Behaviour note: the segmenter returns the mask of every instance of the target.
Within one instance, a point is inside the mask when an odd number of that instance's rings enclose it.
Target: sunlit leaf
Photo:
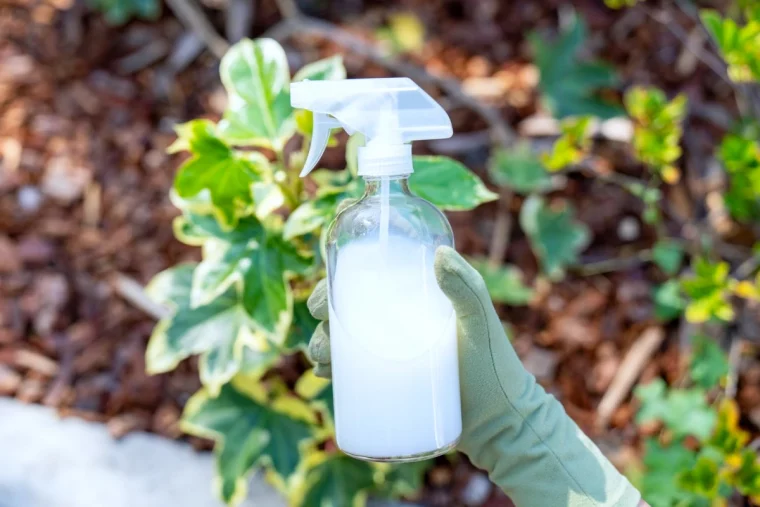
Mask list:
[[[687,101],[685,95],[679,95],[669,101],[664,93],[656,88],[634,87],[625,94],[625,104],[628,112],[634,121],[634,131],[633,146],[637,158],[670,184],[677,182],[679,175],[678,169],[674,165],[681,155],[680,141],[683,131],[682,124],[687,111]]]
[[[313,370],[307,370],[299,379],[295,388],[296,393],[303,398],[310,401],[309,403],[331,421],[334,421],[334,402],[332,385],[330,380],[318,377],[314,374]]]
[[[481,179],[462,164],[450,158],[441,156],[414,156],[413,161],[414,172],[409,179],[409,187],[416,194],[432,203],[443,210],[455,211],[472,209],[485,202],[496,200],[498,196],[486,188]]]
[[[696,258],[693,267],[695,273],[691,276],[681,280],[681,287],[689,299],[686,311],[686,318],[691,322],[699,323],[712,319],[730,321],[734,319],[734,311],[729,299],[731,291],[729,276],[729,265],[724,262],[712,263],[702,258]]]
[[[520,213],[520,225],[530,240],[533,251],[539,259],[543,270],[552,280],[561,279],[564,275],[565,267],[578,261],[578,253],[586,247],[590,240],[590,233],[588,228],[583,224],[575,220],[573,209],[566,203],[556,209],[548,205],[543,198],[532,194],[524,203]]]
[[[425,40],[425,28],[419,17],[412,12],[397,12],[389,16],[389,27],[395,43],[398,49],[402,52],[418,52],[423,48]]]
[[[747,13],[752,16],[745,24],[741,25],[732,19],[721,16],[717,11],[704,9],[699,12],[703,23],[715,41],[728,65],[728,76],[735,82],[745,82],[760,81],[760,20],[758,10],[755,5],[754,9],[748,9]]]
[[[220,75],[228,96],[228,104],[223,119],[219,125],[220,135],[228,142],[234,145],[248,145],[268,147],[279,149],[295,131],[295,122],[293,118],[289,92],[290,74],[286,55],[280,44],[271,39],[264,38],[253,40],[245,39],[233,45],[223,57],[220,66]]]
[[[586,158],[591,147],[591,123],[592,117],[588,116],[582,116],[575,118],[570,118],[562,121],[561,128],[561,135],[554,144],[551,151],[543,155],[541,159],[549,171],[558,171],[578,164]]]
[[[293,77],[294,82],[305,80],[340,80],[346,78],[346,72],[341,55],[335,55],[335,56],[323,59],[303,66]]]
[[[749,440],[750,434],[739,427],[739,408],[735,400],[729,399],[725,399],[720,402],[716,427],[708,444],[720,450],[727,456],[735,455],[742,450]]]
[[[178,138],[178,146],[185,147],[191,152],[192,157],[183,163],[178,171],[174,184],[174,188],[180,198],[193,198],[203,191],[207,191],[213,204],[215,213],[223,225],[228,228],[234,226],[243,208],[252,203],[251,184],[263,180],[268,163],[262,155],[254,152],[239,152],[231,149],[217,136],[214,124],[207,120],[195,120],[177,127]]]
[[[285,198],[280,186],[276,183],[269,181],[267,182],[257,182],[252,185],[251,189],[254,205],[254,213],[259,220],[263,220],[285,204]]]
[[[605,0],[605,5],[610,8],[615,9],[619,9],[627,7],[632,7],[641,2],[645,0]]]

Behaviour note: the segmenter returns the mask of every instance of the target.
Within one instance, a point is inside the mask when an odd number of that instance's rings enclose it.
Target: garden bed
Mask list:
[[[0,9],[0,194],[0,395],[55,407],[64,415],[105,422],[114,438],[142,429],[175,439],[187,438],[199,449],[211,449],[210,441],[181,434],[178,423],[184,403],[200,388],[196,362],[190,359],[170,373],[149,377],[145,372],[145,347],[156,320],[123,296],[125,279],[144,285],[157,273],[180,262],[200,259],[200,252],[173,239],[171,221],[179,214],[167,197],[182,155],[167,155],[175,124],[202,116],[218,120],[226,99],[218,77],[218,60],[168,11],[155,22],[135,22],[114,28],[79,3],[65,10],[53,3],[14,0]],[[641,438],[658,433],[658,425],[635,425],[637,402],[624,392],[600,425],[598,407],[635,342],[655,335],[652,355],[642,362],[637,382],[643,383],[661,376],[674,385],[683,380],[692,325],[682,319],[663,324],[657,317],[651,293],[667,277],[637,253],[652,247],[656,232],[642,220],[643,203],[621,187],[574,171],[564,189],[551,195],[569,198],[594,237],[578,264],[562,282],[540,282],[528,308],[499,306],[500,315],[510,324],[512,342],[528,368],[617,464],[623,468],[639,462]],[[527,30],[556,31],[556,2],[450,2],[367,3],[361,13],[342,15],[353,2],[339,2],[319,15],[345,26],[356,36],[370,41],[393,9],[410,9],[434,30],[415,56],[394,56],[425,72],[458,81],[466,94],[498,113],[511,130],[532,135],[536,143],[547,142],[558,127],[550,121],[539,122],[538,74],[524,40]],[[674,6],[656,10],[667,22],[659,23],[644,8],[614,11],[597,2],[581,2],[576,7],[590,27],[586,50],[614,64],[623,83],[649,84],[689,97],[681,182],[664,190],[670,214],[663,224],[672,234],[689,237],[691,225],[713,225],[706,197],[718,182],[712,153],[736,111],[731,87],[683,46],[678,34],[696,38],[693,20]],[[449,213],[459,251],[472,257],[493,255],[522,269],[526,282],[535,280],[540,271],[528,240],[515,224],[505,252],[492,244],[506,216],[516,223],[522,200],[518,195],[507,204],[491,202],[471,211]],[[732,374],[743,426],[756,436],[760,427],[760,364],[757,353],[757,308],[749,305],[736,322],[742,339],[733,353]],[[483,115],[441,93],[442,101],[450,110],[457,138],[427,144],[422,150],[456,157],[487,181],[489,138]],[[440,459],[426,477],[426,488],[413,498],[434,505],[452,505],[476,493],[480,476],[465,460]],[[386,66],[319,36],[292,37],[286,47],[292,70],[320,57],[342,52],[349,77],[391,76]],[[646,172],[614,134],[597,140],[596,170],[640,178]],[[260,3],[249,35],[257,37],[280,20],[276,4]],[[752,245],[740,229],[724,240],[736,264]],[[510,505],[503,494],[482,487],[480,505]],[[343,148],[328,149],[324,165],[343,168]],[[223,26],[223,11],[210,0],[205,12],[217,26]],[[280,366],[301,372],[308,364],[299,354]],[[736,341],[728,335],[720,344],[728,351]]]

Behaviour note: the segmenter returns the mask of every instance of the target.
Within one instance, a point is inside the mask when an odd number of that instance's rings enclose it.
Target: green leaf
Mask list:
[[[532,152],[528,143],[520,143],[511,150],[498,150],[489,163],[489,175],[492,181],[498,185],[509,188],[519,193],[525,194],[533,192],[544,192],[553,188],[553,181],[538,156]]]
[[[161,9],[161,3],[157,0],[88,0],[88,4],[94,9],[102,12],[107,22],[113,25],[123,25],[131,19],[136,18],[147,20],[155,20],[160,15]]]
[[[644,464],[647,470],[643,477],[641,487],[642,496],[652,506],[662,506],[693,505],[689,503],[693,498],[693,494],[683,490],[680,486],[677,479],[680,472],[690,469],[696,460],[696,454],[684,446],[680,441],[674,442],[664,448],[654,439],[649,438],[645,443]]]
[[[668,399],[668,408],[669,412],[665,418],[665,423],[678,436],[692,435],[703,441],[709,437],[714,427],[717,419],[715,410],[707,404],[704,391],[700,389],[683,389],[671,390]]]
[[[234,290],[226,291],[207,304],[193,308],[189,303],[192,275],[186,265],[160,273],[147,287],[149,297],[160,303],[171,302],[175,307],[174,315],[161,320],[154,329],[146,351],[146,369],[151,374],[161,373],[172,370],[184,359],[200,353],[199,367],[201,380],[212,392],[216,392],[238,372],[246,349],[263,356],[270,365],[277,357],[269,344],[252,333],[249,320]]]
[[[288,273],[300,273],[311,264],[297,252],[295,248],[275,233],[265,229],[253,216],[242,220],[234,232],[228,233],[215,228],[206,218],[190,214],[184,218],[195,228],[194,233],[204,239],[204,258],[195,271],[191,293],[191,302],[193,306],[205,305],[234,285],[240,295],[240,304],[252,320],[251,326],[265,333],[276,343],[281,343],[285,338],[285,331],[289,326],[292,315],[292,293],[288,281]]]
[[[410,496],[416,494],[423,489],[425,474],[434,464],[434,460],[424,460],[415,462],[393,464],[390,470],[385,476],[385,480],[380,494],[385,494],[395,498],[396,497]]]
[[[276,236],[269,236],[249,259],[249,263],[242,275],[243,282],[242,303],[248,314],[267,332],[274,333],[278,342],[284,340],[285,336],[280,337],[283,330],[288,329],[292,315],[292,293],[286,277],[286,273],[299,273],[310,266],[292,246]]]
[[[653,249],[653,262],[668,275],[674,275],[679,271],[683,258],[684,252],[680,244],[674,241],[667,240],[663,240],[656,243]]]
[[[194,120],[178,127],[179,142],[174,145],[188,148],[193,156],[182,164],[175,179],[174,188],[180,198],[193,198],[203,191],[208,191],[215,213],[223,225],[228,228],[234,226],[240,213],[244,207],[252,203],[251,185],[263,178],[262,174],[268,166],[267,160],[260,154],[252,152],[238,152],[229,148],[223,141],[216,136],[214,124],[207,120]]]
[[[271,182],[258,182],[253,184],[251,188],[254,204],[254,213],[257,218],[263,220],[285,204],[285,198],[281,188],[277,183]]]
[[[659,420],[678,437],[692,435],[703,441],[709,437],[716,423],[716,413],[707,403],[704,390],[699,388],[687,389],[668,389],[662,379],[658,379],[646,385],[637,387],[634,393],[641,403],[641,407],[636,417],[637,423],[641,424],[653,421]]]
[[[736,401],[725,397],[720,404],[718,412],[718,419],[715,430],[709,441],[708,445],[718,450],[727,456],[735,455],[742,450],[749,440],[750,434],[740,428],[739,423],[740,414],[738,405]]]
[[[564,277],[565,267],[576,262],[578,253],[586,247],[590,240],[590,232],[585,225],[575,220],[573,210],[567,202],[559,209],[552,209],[540,196],[532,195],[523,204],[520,215],[520,224],[530,241],[533,250],[539,259],[543,270],[551,279],[556,280]]]
[[[149,283],[146,287],[146,293],[151,300],[159,304],[176,308],[189,306],[190,288],[194,270],[196,269],[197,264],[187,263],[182,263],[158,273]]]
[[[437,156],[414,156],[413,160],[414,172],[409,179],[409,187],[416,194],[443,210],[455,211],[470,210],[485,202],[496,200],[498,196],[486,188],[481,179],[460,163],[447,157]]]
[[[690,468],[682,470],[678,477],[679,485],[684,489],[703,497],[713,499],[719,497],[719,488],[721,481],[719,476],[720,470],[719,463],[710,457],[705,455],[700,455],[695,463]]]
[[[718,344],[712,338],[702,335],[696,335],[692,337],[693,345],[693,352],[690,364],[690,371],[691,377],[695,384],[706,389],[710,389],[719,385],[721,380],[728,374],[729,368],[728,358]]]
[[[425,38],[425,26],[417,15],[411,11],[390,13],[388,27],[385,32],[395,51],[401,53],[412,53],[419,52],[424,48]]]
[[[270,468],[286,481],[294,474],[300,460],[299,446],[311,438],[310,421],[299,416],[299,411],[306,410],[296,399],[277,400],[273,403],[268,402],[265,397],[253,397],[232,385],[225,385],[216,397],[211,397],[206,390],[199,391],[187,403],[181,424],[184,431],[196,435],[214,439],[216,443],[215,450],[221,497],[225,502],[235,503],[246,497],[247,477],[255,466],[263,464]]]
[[[755,504],[760,498],[760,460],[757,455],[757,452],[753,449],[749,448],[742,451],[739,456],[739,462],[735,469],[731,478],[731,482],[737,487],[742,494],[751,497]]]
[[[523,276],[521,271],[518,267],[511,265],[506,265],[492,266],[486,259],[477,259],[471,258],[469,260],[473,267],[480,273],[484,280],[490,295],[493,301],[513,305],[524,305],[530,302],[534,295],[534,290],[530,287],[523,284]]]
[[[730,134],[724,137],[719,148],[718,157],[725,167],[729,175],[730,183],[729,188],[724,197],[727,208],[734,218],[741,221],[749,222],[760,218],[760,144],[757,140],[756,133],[748,131],[741,134]]]
[[[307,507],[323,507],[344,506],[349,507],[358,504],[354,503],[360,501],[359,505],[364,505],[361,500],[366,492],[374,486],[374,471],[368,463],[355,460],[342,454],[328,454],[319,452],[310,457],[303,491],[297,492],[291,500],[292,505]]]
[[[655,316],[660,320],[666,322],[678,318],[686,307],[686,301],[682,296],[679,282],[676,280],[670,280],[654,288],[653,299],[655,306]]]
[[[177,240],[192,246],[203,246],[209,238],[220,241],[235,242],[244,242],[262,234],[261,223],[253,217],[247,217],[239,221],[235,228],[228,230],[222,227],[212,215],[189,212],[176,218],[173,226]]]
[[[578,55],[587,38],[586,25],[582,18],[574,15],[572,24],[559,37],[554,43],[544,40],[536,33],[529,34],[529,40],[540,74],[539,88],[543,104],[555,117],[560,119],[572,116],[590,115],[605,119],[621,115],[623,111],[619,106],[599,98],[599,89],[618,86],[619,82],[612,66],[599,62],[584,62],[579,59]]]
[[[680,140],[683,132],[682,124],[687,113],[687,98],[683,95],[678,95],[669,102],[663,91],[655,88],[634,87],[625,94],[625,104],[629,114],[635,121],[633,144],[636,157],[642,162],[647,165],[666,182],[672,184],[678,181],[680,174],[674,164],[681,156]]]
[[[641,404],[641,406],[636,416],[637,422],[642,423],[654,420],[661,420],[667,409],[666,394],[667,396],[667,385],[662,379],[658,378],[647,384],[636,387],[634,394]]]
[[[346,78],[346,71],[341,55],[335,55],[303,66],[293,77],[294,82],[305,80],[340,80]]]
[[[357,132],[350,137],[346,145],[346,167],[350,175],[354,177],[358,176],[358,148],[365,146],[365,139],[363,133]]]
[[[232,46],[223,57],[220,66],[220,75],[228,96],[228,105],[223,118],[219,125],[220,135],[228,142],[234,145],[259,146],[280,150],[288,138],[292,136],[295,130],[295,122],[293,118],[289,90],[290,76],[286,54],[281,46],[275,40],[263,38],[254,40],[245,39]]]
[[[305,351],[312,335],[318,325],[319,321],[312,316],[307,306],[305,301],[295,302],[293,308],[293,322],[289,329],[288,335],[283,345],[286,350],[291,351],[300,350]]]
[[[334,216],[337,205],[344,198],[344,194],[328,194],[305,202],[293,211],[286,221],[283,232],[283,237],[287,240],[313,232],[330,222]]]
[[[626,7],[632,7],[641,2],[645,0],[605,0],[605,5],[612,9],[620,9]]]
[[[725,18],[715,11],[704,9],[699,12],[702,21],[719,48],[722,55],[728,66],[728,74],[730,79],[736,82],[745,82],[760,81],[760,20],[757,16],[760,9],[755,5],[746,11],[750,18],[744,25],[740,25],[735,21],[729,18]]]
[[[307,370],[299,379],[295,388],[296,393],[303,398],[309,400],[310,405],[320,412],[324,417],[328,418],[330,422],[334,420],[334,401],[332,385],[330,380],[318,377],[314,374],[313,370]]]
[[[694,262],[694,275],[681,280],[682,289],[690,300],[686,308],[686,317],[688,321],[695,323],[703,322],[713,319],[724,321],[732,321],[734,317],[734,311],[729,298],[731,294],[729,276],[729,265],[724,262],[712,263],[702,258],[697,258]]]
[[[570,118],[562,121],[561,128],[562,134],[553,145],[551,152],[547,153],[542,156],[542,160],[549,171],[554,172],[579,164],[586,158],[591,147],[591,126],[592,116],[582,116],[575,118]]]

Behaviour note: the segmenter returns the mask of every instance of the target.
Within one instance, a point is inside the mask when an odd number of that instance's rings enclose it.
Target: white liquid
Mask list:
[[[382,247],[378,238],[357,241],[340,248],[331,287],[330,306],[330,329],[337,444],[342,450],[355,456],[373,458],[397,458],[433,452],[454,443],[461,433],[461,416],[455,316],[450,302],[438,287],[433,270],[434,249],[391,234],[382,239]]]

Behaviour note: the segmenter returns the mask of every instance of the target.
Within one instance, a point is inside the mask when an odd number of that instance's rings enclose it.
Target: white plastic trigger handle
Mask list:
[[[308,155],[299,177],[304,177],[312,171],[319,161],[323,154],[327,146],[332,129],[344,127],[337,119],[325,113],[313,112],[313,126],[311,143]]]

